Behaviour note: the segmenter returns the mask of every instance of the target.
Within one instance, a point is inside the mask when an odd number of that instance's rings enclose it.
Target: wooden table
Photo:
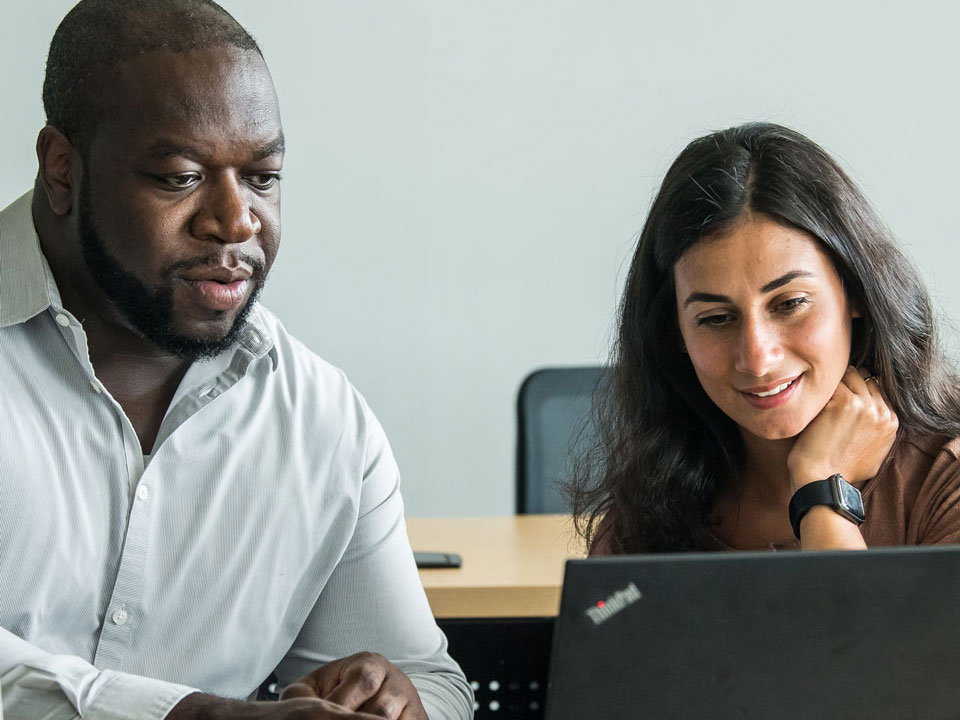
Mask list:
[[[470,518],[408,518],[406,522],[411,545],[417,551],[454,552],[461,555],[464,564],[458,569],[423,569],[420,574],[431,607],[436,618],[507,618],[552,617],[558,614],[565,559],[584,556],[583,543],[574,535],[571,517],[564,515],[518,515],[502,517]]]

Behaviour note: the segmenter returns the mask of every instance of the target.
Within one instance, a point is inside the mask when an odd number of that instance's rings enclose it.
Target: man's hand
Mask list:
[[[327,701],[315,698],[298,698],[277,702],[247,702],[222,698],[200,693],[194,693],[187,696],[170,711],[165,720],[382,720],[376,716],[354,712],[346,708]]]
[[[366,652],[350,656],[326,665],[286,687],[281,694],[281,701],[296,698],[318,698],[352,710],[391,720],[428,720],[418,694],[411,682],[403,672],[381,655]]]

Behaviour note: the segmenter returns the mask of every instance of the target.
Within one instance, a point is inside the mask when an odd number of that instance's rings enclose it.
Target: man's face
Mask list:
[[[105,313],[167,351],[182,357],[208,357],[223,351],[236,338],[276,256],[279,240],[279,177],[283,156],[282,132],[273,84],[259,54],[223,47],[185,53],[150,52],[122,65],[110,108],[96,130],[84,163],[78,198],[77,227],[86,267],[75,271],[88,273],[106,299]]]

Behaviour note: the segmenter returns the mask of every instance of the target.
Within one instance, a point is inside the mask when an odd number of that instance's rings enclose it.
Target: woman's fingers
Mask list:
[[[851,365],[846,372],[843,379],[844,384],[852,391],[862,396],[869,396],[882,402],[885,406],[890,407],[882,388],[878,377],[873,374],[865,368],[853,368]]]
[[[839,472],[852,482],[858,482],[874,476],[891,448],[896,435],[898,420],[892,407],[885,397],[878,381],[864,370],[848,367],[833,397],[797,438],[788,458],[788,464],[792,484],[797,487]]]

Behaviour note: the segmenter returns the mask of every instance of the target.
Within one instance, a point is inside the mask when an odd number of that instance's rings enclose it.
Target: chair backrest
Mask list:
[[[570,513],[570,503],[559,484],[570,480],[573,467],[573,458],[588,448],[597,436],[591,411],[594,390],[608,368],[599,366],[586,367],[548,368],[534,371],[523,380],[518,396],[517,479],[517,512],[523,514]]]

